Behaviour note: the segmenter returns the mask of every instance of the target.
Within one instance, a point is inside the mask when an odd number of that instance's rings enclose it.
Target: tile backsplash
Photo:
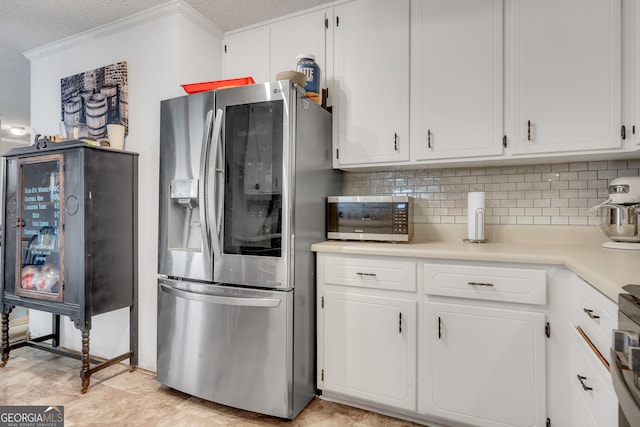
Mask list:
[[[640,172],[640,160],[597,161],[519,166],[454,168],[446,169],[416,169],[355,172],[345,172],[343,176],[343,195],[375,195],[399,193],[414,196],[414,222],[432,224],[455,224],[467,222],[467,193],[471,191],[485,191],[485,220],[487,224],[558,225],[590,225],[595,223],[589,214],[590,208],[606,200],[608,196],[608,184],[612,179],[623,176],[638,176]]]

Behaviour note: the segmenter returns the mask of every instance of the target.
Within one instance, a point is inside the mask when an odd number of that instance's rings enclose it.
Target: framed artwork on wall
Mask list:
[[[107,137],[107,124],[115,124],[124,125],[125,135],[128,135],[128,86],[127,61],[117,63],[87,71],[67,77],[61,79],[61,120],[67,125],[82,124],[86,125],[87,136],[96,139]]]

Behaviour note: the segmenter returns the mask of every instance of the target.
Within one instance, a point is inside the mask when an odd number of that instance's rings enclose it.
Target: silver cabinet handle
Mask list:
[[[583,308],[583,311],[592,319],[598,319],[601,317],[598,315],[594,315],[593,313],[595,312],[591,309],[585,308]]]
[[[474,282],[469,282],[466,284],[473,286],[479,286],[492,287],[495,285],[492,283]]]
[[[360,276],[365,276],[376,277],[376,274],[375,273],[371,273],[357,272],[356,274]]]

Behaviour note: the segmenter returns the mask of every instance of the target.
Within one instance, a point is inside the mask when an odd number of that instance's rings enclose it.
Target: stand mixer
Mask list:
[[[621,177],[613,180],[609,186],[609,196],[608,200],[590,209],[590,213],[599,229],[612,240],[601,245],[606,248],[634,250],[640,250],[640,232],[638,219],[640,216],[640,177]],[[605,211],[599,220],[593,213],[599,210]],[[604,218],[604,223],[600,219]]]

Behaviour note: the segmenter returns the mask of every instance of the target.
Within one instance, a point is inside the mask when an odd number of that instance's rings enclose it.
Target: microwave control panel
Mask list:
[[[402,202],[398,203],[393,203],[393,233],[399,233],[404,234],[408,233],[409,223],[409,216],[408,212],[409,208],[409,204],[406,202]]]

